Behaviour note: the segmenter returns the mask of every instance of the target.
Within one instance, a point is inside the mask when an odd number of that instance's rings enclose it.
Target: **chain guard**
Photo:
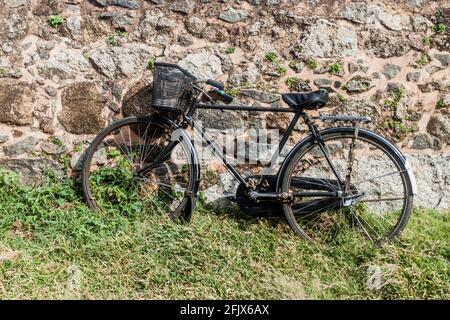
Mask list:
[[[274,202],[264,201],[256,202],[248,197],[245,186],[241,183],[238,187],[236,193],[236,201],[241,210],[245,213],[251,216],[260,217],[279,217],[284,216],[284,213],[282,205],[280,202]],[[277,176],[262,176],[268,182],[268,186],[262,190],[260,186],[257,186],[257,189],[261,191],[274,192],[276,191]],[[261,176],[249,176],[246,180],[252,179],[261,180]]]
[[[257,217],[277,217],[284,216],[284,210],[281,202],[269,201],[261,201],[257,202],[249,198],[244,185],[240,184],[237,189],[236,194],[236,201],[241,210],[246,214]],[[314,199],[300,203],[297,203],[292,206],[292,210],[297,211],[297,215],[306,215],[311,213],[318,214],[333,209],[340,209],[343,205],[341,199],[330,199],[325,198],[321,199]],[[337,180],[323,179],[321,180],[312,178],[300,177],[295,177],[292,182],[293,185],[304,190],[321,191],[334,191],[339,188]],[[250,176],[245,180],[254,179],[260,182],[256,189],[257,191],[268,192],[277,192],[276,188],[277,176]],[[267,181],[266,187],[262,189],[261,184],[263,180]],[[351,186],[352,191],[357,192],[355,187]]]

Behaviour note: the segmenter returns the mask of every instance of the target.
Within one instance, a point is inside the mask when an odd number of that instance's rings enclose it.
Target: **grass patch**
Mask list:
[[[239,299],[271,298],[367,299],[449,299],[450,279],[449,265],[450,251],[448,244],[450,224],[449,215],[427,210],[415,210],[400,242],[389,244],[381,248],[373,246],[356,234],[333,246],[320,248],[302,241],[292,233],[283,219],[253,219],[231,210],[214,214],[200,205],[190,224],[172,222],[160,214],[118,213],[93,213],[85,206],[77,190],[79,186],[72,180],[59,181],[51,176],[38,188],[23,187],[17,183],[17,176],[2,170],[0,178],[0,299],[25,298],[59,299],[74,298],[99,299],[200,299],[204,298]],[[373,270],[381,273],[381,287],[370,289],[366,281]]]

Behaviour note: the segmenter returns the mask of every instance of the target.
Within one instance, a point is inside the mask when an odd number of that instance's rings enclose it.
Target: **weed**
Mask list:
[[[147,64],[147,69],[150,70],[154,70],[155,65],[156,61],[155,59],[150,59]]]
[[[290,61],[288,65],[290,67],[293,69],[297,68],[296,67],[299,63],[299,61],[295,59],[294,59]]]
[[[295,54],[299,55],[303,53],[305,51],[303,47],[299,46],[295,46],[292,50]]]
[[[407,95],[406,91],[403,86],[399,86],[397,89],[392,92],[391,97],[384,100],[384,104],[392,113],[392,118],[386,121],[382,124],[382,128],[388,130],[392,130],[394,138],[400,139],[403,138],[406,134],[417,131],[417,124],[409,122],[410,116],[407,114],[400,118],[396,114],[397,109],[401,99]]]
[[[266,53],[264,58],[266,59],[264,60],[274,63],[278,60],[278,56],[276,52],[271,51]]]
[[[445,102],[443,98],[442,98],[438,100],[436,104],[436,108],[438,109],[442,109],[448,107],[448,106]]]
[[[282,76],[286,74],[288,70],[286,66],[282,65],[278,65],[277,68],[277,73]]]
[[[422,53],[421,54],[417,61],[416,62],[419,66],[423,66],[427,64],[429,62],[428,57],[426,54]]]
[[[311,58],[309,58],[306,63],[306,64],[309,68],[314,70],[315,69],[318,67],[318,63],[315,59]]]
[[[397,139],[401,138],[406,134],[417,131],[418,128],[415,124],[411,125],[409,125],[404,122],[400,119],[392,119],[385,121],[382,125],[382,127],[386,129],[390,129],[395,132],[394,133]],[[408,119],[403,119],[406,120]]]
[[[227,88],[226,87],[225,92],[228,94],[234,97],[237,97],[240,93],[240,89],[238,88]]]
[[[58,159],[60,164],[62,167],[64,171],[64,172],[68,172],[68,171],[71,167],[71,157],[69,155],[65,154],[61,154]]]
[[[116,46],[120,44],[120,38],[126,37],[127,33],[123,31],[116,31],[116,32],[112,34],[107,37],[106,42],[107,44],[112,46]]]
[[[73,151],[77,153],[81,152],[83,150],[83,146],[87,144],[89,142],[85,141],[81,141],[81,142],[76,143],[73,148]]]
[[[332,74],[337,75],[341,74],[343,70],[343,67],[341,63],[337,62],[336,63],[330,64],[328,67],[328,72]]]
[[[428,36],[424,36],[422,41],[425,46],[429,46],[430,44],[430,37]]]
[[[49,139],[54,145],[59,146],[64,146],[64,143],[60,138],[56,137],[52,137]]]
[[[233,54],[235,52],[236,48],[234,47],[228,47],[225,51],[226,54]]]
[[[56,28],[62,24],[63,24],[64,20],[61,16],[57,15],[51,15],[48,20],[48,23],[51,27]]]
[[[337,97],[340,101],[344,102],[348,101],[348,98],[344,96],[343,95],[338,93],[337,96]]]
[[[299,82],[299,78],[295,77],[288,77],[285,82],[288,87],[292,87],[297,83]]]
[[[438,34],[444,33],[446,29],[446,26],[444,24],[440,23],[439,24],[435,24],[432,28],[433,32],[434,32]]]

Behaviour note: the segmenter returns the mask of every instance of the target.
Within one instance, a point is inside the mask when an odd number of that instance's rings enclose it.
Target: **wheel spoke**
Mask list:
[[[189,165],[189,158],[185,146],[180,142],[180,149],[175,148],[170,152],[178,152],[176,164],[171,159],[170,154],[153,168],[149,169],[144,176],[137,176],[138,170],[147,162],[152,162],[159,154],[158,149],[167,146],[170,142],[164,134],[156,138],[157,132],[162,132],[164,127],[147,120],[131,119],[130,120],[112,124],[106,129],[101,139],[96,139],[95,145],[90,144],[88,162],[83,164],[83,176],[88,176],[82,180],[89,182],[85,189],[87,194],[86,198],[93,209],[128,213],[136,210],[140,212],[144,209],[152,211],[167,212],[171,217],[175,217],[183,211],[181,205],[186,203],[183,199],[192,184],[190,170],[180,170],[185,165]],[[91,159],[101,159],[106,152],[106,161],[97,162]]]
[[[361,203],[375,202],[379,202],[392,201],[405,200],[405,197],[397,197],[395,198],[386,198],[368,199],[364,199],[357,202]]]
[[[406,172],[406,170],[401,170],[403,171],[399,171],[391,172],[380,175],[366,179],[359,181],[353,183],[358,184],[362,184],[362,183],[371,181],[382,178],[388,176],[398,173],[400,174]]]

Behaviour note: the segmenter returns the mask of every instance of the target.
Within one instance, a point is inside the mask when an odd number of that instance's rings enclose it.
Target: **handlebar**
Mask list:
[[[210,79],[209,78],[206,82],[207,84],[216,88],[219,90],[224,90],[224,88],[225,88],[223,84],[217,81]]]
[[[216,94],[219,99],[226,104],[228,104],[232,102],[234,98],[234,97],[228,94],[224,91],[223,90],[213,89],[212,92]]]
[[[193,84],[196,84],[205,83],[213,87],[209,94],[214,94],[215,98],[227,104],[231,103],[233,101],[234,97],[228,94],[224,91],[225,85],[217,81],[210,79],[202,79],[200,80],[194,81]]]

